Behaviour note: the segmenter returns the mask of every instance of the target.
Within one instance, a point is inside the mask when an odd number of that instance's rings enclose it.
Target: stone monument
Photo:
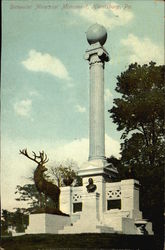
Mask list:
[[[71,220],[72,222],[70,226],[65,226],[63,230],[59,230],[59,233],[63,234],[76,233],[115,233],[113,232],[128,234],[142,234],[147,232],[152,234],[151,223],[147,223],[147,221],[142,219],[142,214],[139,210],[139,182],[133,179],[124,180],[120,182],[112,182],[113,178],[118,174],[117,169],[115,168],[106,161],[105,154],[105,136],[104,113],[104,71],[105,63],[109,61],[109,54],[103,46],[105,44],[107,37],[107,30],[101,25],[95,24],[90,27],[86,33],[87,40],[90,46],[90,48],[86,51],[85,58],[89,63],[90,78],[89,97],[89,156],[88,161],[81,166],[79,173],[83,180],[83,187],[65,187],[61,189],[61,201],[60,199],[61,208],[64,212],[70,214]]]
[[[88,42],[90,46],[85,55],[85,59],[89,62],[90,80],[89,95],[90,93],[89,114],[89,157],[87,162],[82,165],[79,171],[79,176],[81,176],[83,181],[83,185],[78,187],[61,187],[60,202],[60,208],[62,212],[69,215],[69,217],[63,217],[59,215],[35,214],[30,216],[30,224],[25,233],[48,233],[69,234],[92,233],[111,233],[134,234],[153,234],[152,229],[152,224],[143,219],[141,211],[139,209],[139,182],[133,179],[123,180],[119,182],[114,182],[114,177],[118,174],[117,169],[107,162],[105,156],[105,136],[104,113],[104,71],[105,63],[109,61],[109,55],[103,46],[105,44],[107,37],[107,31],[102,25],[94,24],[88,30],[86,34]]]

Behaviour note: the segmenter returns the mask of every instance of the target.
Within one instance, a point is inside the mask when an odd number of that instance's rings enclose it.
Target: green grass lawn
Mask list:
[[[25,235],[14,237],[1,237],[1,246],[6,250],[43,250],[66,249],[72,249],[70,248],[79,249],[126,249],[131,250],[129,249],[140,250],[162,250],[156,247],[155,240],[153,236],[146,235],[129,235],[107,234],[86,234],[64,235],[41,234],[39,235]]]

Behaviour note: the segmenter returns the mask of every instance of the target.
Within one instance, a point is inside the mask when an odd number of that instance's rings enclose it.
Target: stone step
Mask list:
[[[115,233],[115,231],[113,227],[110,227],[102,225],[97,225],[96,228],[101,230],[101,233]]]
[[[80,220],[78,221],[72,225],[68,226],[68,225],[64,227],[64,229],[63,230],[59,230],[58,233],[60,234],[64,234],[81,233],[114,233],[116,232],[112,227],[101,225],[100,223],[96,224],[98,223],[93,223],[89,226],[90,225],[83,225],[82,227],[82,221]]]

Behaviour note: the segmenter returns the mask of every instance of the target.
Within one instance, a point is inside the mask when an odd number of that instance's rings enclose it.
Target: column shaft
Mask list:
[[[99,61],[101,62],[96,62],[91,64],[90,67],[90,106],[89,119],[90,123],[89,134],[89,160],[96,159],[104,159],[105,157],[105,135],[104,114],[104,75],[103,62]]]

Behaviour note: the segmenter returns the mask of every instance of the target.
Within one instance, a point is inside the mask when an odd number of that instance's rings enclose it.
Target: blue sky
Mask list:
[[[1,87],[2,107],[1,117],[2,157],[2,206],[11,209],[16,203],[14,199],[14,192],[16,184],[23,184],[27,182],[27,178],[31,173],[33,163],[19,155],[19,149],[26,147],[31,151],[45,150],[50,158],[50,163],[56,160],[75,159],[80,167],[83,161],[87,160],[88,154],[88,97],[89,75],[88,62],[83,59],[85,50],[89,48],[85,34],[89,26],[97,22],[105,26],[108,33],[108,38],[104,48],[110,53],[111,61],[105,65],[105,114],[106,136],[106,156],[112,155],[119,156],[120,142],[121,133],[119,133],[109,117],[107,110],[112,107],[113,99],[119,95],[115,92],[116,76],[126,69],[129,63],[136,61],[141,64],[146,63],[152,60],[163,65],[164,27],[164,11],[163,2],[157,0],[135,1],[39,1],[9,1],[5,0],[3,4],[2,15],[2,83]]]

